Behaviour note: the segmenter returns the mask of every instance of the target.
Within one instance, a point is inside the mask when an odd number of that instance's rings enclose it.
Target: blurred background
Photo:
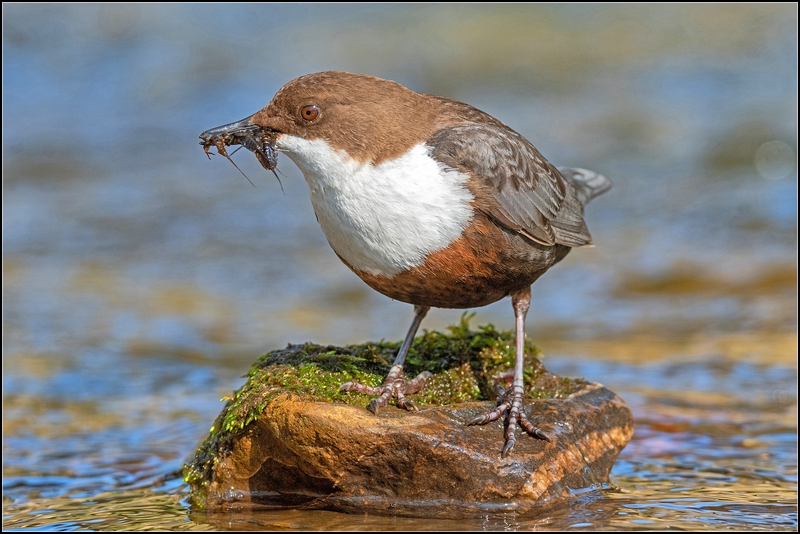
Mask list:
[[[605,383],[629,402],[637,422],[636,436],[621,457],[611,479],[617,487],[543,518],[513,518],[519,528],[648,528],[796,528],[797,270],[797,8],[792,4],[660,5],[61,5],[3,4],[3,528],[192,528],[209,527],[336,528],[339,515],[296,512],[218,523],[187,508],[181,482],[170,475],[194,449],[221,408],[220,397],[239,387],[250,364],[263,352],[303,341],[339,344],[402,339],[413,311],[369,289],[336,258],[316,222],[303,177],[286,156],[278,159],[284,188],[244,150],[233,157],[256,187],[220,156],[208,161],[198,143],[200,131],[249,116],[266,105],[283,83],[311,71],[340,70],[367,73],[472,104],[526,135],[553,164],[594,169],[612,178],[614,188],[588,206],[586,218],[597,248],[576,250],[535,284],[527,328],[554,371]],[[475,310],[474,325],[514,326],[510,301]],[[459,320],[460,310],[432,310],[422,328],[441,329]],[[370,528],[431,528],[432,523],[367,523]],[[505,520],[470,526],[503,529]]]

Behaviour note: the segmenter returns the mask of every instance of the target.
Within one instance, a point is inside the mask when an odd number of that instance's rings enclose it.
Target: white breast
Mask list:
[[[322,140],[310,140],[284,134],[278,138],[276,146],[293,160],[304,173],[318,220],[333,250],[354,269],[388,277],[423,264],[427,255],[446,247],[460,237],[472,217],[472,195],[466,187],[467,176],[444,166],[430,157],[428,146],[418,144],[400,158],[376,165],[357,162],[342,151],[336,150]]]

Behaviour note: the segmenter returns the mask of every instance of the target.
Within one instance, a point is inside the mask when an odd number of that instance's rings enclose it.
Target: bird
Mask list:
[[[440,96],[418,93],[396,82],[364,74],[330,71],[301,76],[285,84],[264,108],[245,119],[203,132],[200,137],[205,150],[214,145],[226,158],[225,146],[240,144],[254,152],[264,167],[274,172],[278,153],[289,157],[304,174],[316,217],[331,247],[343,263],[372,288],[391,298],[414,305],[414,318],[384,382],[376,388],[351,381],[341,385],[341,391],[358,391],[373,396],[367,408],[376,414],[393,400],[398,407],[414,412],[418,407],[406,396],[421,390],[430,372],[406,381],[402,366],[422,320],[431,307],[464,309],[484,306],[510,296],[515,317],[516,355],[511,386],[500,393],[497,408],[466,423],[480,426],[505,416],[503,458],[515,448],[517,424],[532,437],[552,441],[548,435],[529,421],[525,413],[523,388],[525,320],[531,301],[531,285],[573,248],[593,246],[583,215],[586,202],[610,189],[611,181],[599,173],[579,168],[555,168],[525,137],[492,116],[468,104]]]

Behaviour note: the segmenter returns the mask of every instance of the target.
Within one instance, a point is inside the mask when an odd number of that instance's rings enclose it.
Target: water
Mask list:
[[[5,529],[533,529],[797,529],[797,66],[797,18],[791,6],[291,6],[10,6],[3,8],[3,525]],[[256,188],[220,157],[207,162],[195,137],[205,129],[245,117],[264,106],[283,83],[304,73],[333,68],[374,74],[474,104],[522,132],[555,164],[593,168],[611,177],[616,187],[589,206],[586,216],[597,248],[577,250],[534,285],[528,328],[553,371],[600,381],[621,395],[633,409],[637,432],[612,471],[612,485],[528,516],[511,515],[438,521],[290,510],[255,514],[205,515],[188,506],[186,488],[174,474],[198,444],[222,406],[219,399],[243,383],[241,376],[260,353],[294,342],[347,343],[402,338],[412,315],[410,307],[373,293],[336,259],[315,222],[303,178],[285,157],[278,162],[286,194],[248,153],[234,156]],[[505,301],[478,310],[474,322],[512,328],[511,306]],[[461,311],[433,310],[422,327],[440,329],[457,321]]]

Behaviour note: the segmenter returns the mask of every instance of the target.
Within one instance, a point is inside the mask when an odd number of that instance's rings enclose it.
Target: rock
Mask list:
[[[526,510],[569,496],[575,490],[604,485],[616,457],[634,433],[631,413],[620,398],[599,384],[558,377],[543,368],[536,347],[526,346],[526,390],[530,402],[525,409],[529,419],[552,437],[552,443],[531,437],[518,428],[516,449],[505,459],[501,458],[503,422],[468,427],[463,423],[492,409],[496,403],[479,400],[492,397],[493,384],[510,378],[506,371],[513,366],[513,335],[499,332],[490,326],[471,332],[464,318],[448,335],[430,331],[417,339],[406,363],[409,376],[426,369],[435,373],[422,393],[411,397],[422,410],[413,414],[389,405],[376,416],[365,409],[369,396],[338,392],[338,385],[351,379],[377,385],[382,381],[399,344],[383,343],[336,347],[297,344],[262,356],[251,369],[248,382],[230,398],[207,438],[184,469],[186,481],[191,485],[193,504],[210,510],[283,506],[433,516],[456,516],[468,512]]]

